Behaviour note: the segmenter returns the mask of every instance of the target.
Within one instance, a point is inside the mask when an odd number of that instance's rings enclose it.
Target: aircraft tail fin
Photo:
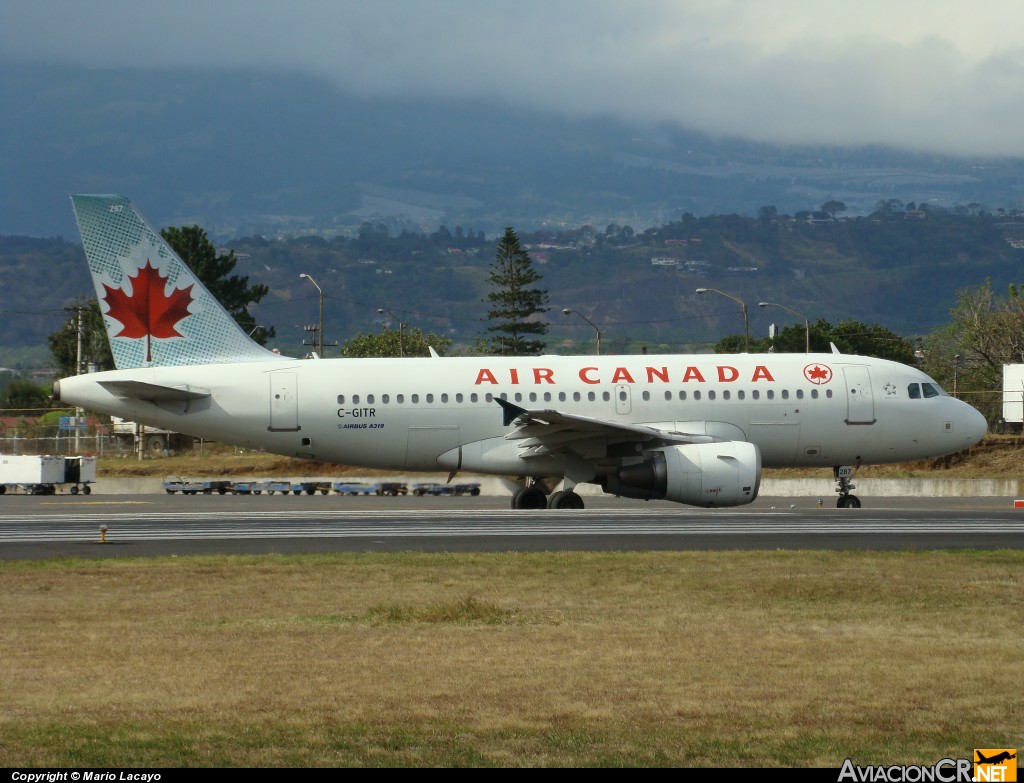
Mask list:
[[[253,341],[156,231],[151,228],[126,197],[115,195],[72,195],[73,206],[116,367],[122,369],[145,367],[278,360],[283,358]]]

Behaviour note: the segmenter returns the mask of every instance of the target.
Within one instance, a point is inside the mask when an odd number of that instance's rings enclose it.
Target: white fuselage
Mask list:
[[[523,459],[523,445],[505,437],[510,431],[495,396],[531,411],[560,411],[620,425],[642,425],[704,439],[746,441],[757,444],[764,467],[852,465],[925,459],[955,452],[978,442],[986,430],[984,418],[970,406],[943,393],[921,371],[892,361],[834,354],[568,356],[298,360],[117,370],[63,379],[59,383],[59,399],[93,410],[196,436],[323,462],[412,471],[458,470],[517,475],[561,474],[565,457],[556,453]],[[125,395],[123,382],[202,389],[210,393],[199,398],[147,400]]]

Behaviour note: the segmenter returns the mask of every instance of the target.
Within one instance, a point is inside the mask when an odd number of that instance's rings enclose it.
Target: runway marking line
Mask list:
[[[65,502],[45,501],[40,505],[59,505],[63,506],[72,505],[150,505],[153,501],[103,501],[97,500],[95,501],[81,501],[73,502],[69,501]]]

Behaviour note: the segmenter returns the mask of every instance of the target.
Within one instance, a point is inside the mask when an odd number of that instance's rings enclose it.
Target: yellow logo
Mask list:
[[[975,749],[973,780],[979,783],[1015,783],[1017,779],[1017,752],[1013,749]]]

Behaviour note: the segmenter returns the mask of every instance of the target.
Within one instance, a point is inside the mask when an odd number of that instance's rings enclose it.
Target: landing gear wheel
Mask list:
[[[837,508],[861,508],[861,503],[860,499],[853,495],[841,495],[837,500]]]
[[[513,494],[511,505],[513,509],[522,510],[535,510],[547,508],[547,499],[543,491],[536,487],[522,487]]]
[[[547,507],[550,509],[566,509],[577,510],[585,508],[583,500],[578,494],[571,490],[561,490],[551,494],[548,498]]]

